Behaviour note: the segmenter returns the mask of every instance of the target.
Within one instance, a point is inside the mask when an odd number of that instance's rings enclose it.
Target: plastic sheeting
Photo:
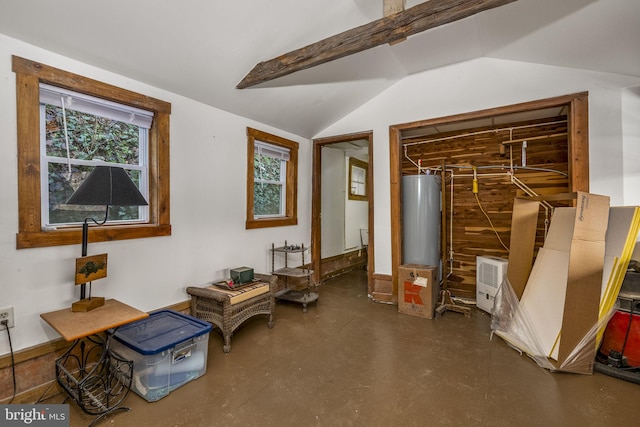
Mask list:
[[[603,254],[598,243],[600,232],[592,233],[607,216],[601,204],[597,212],[587,210],[577,212],[575,208],[558,208],[554,214],[544,247],[540,249],[523,294],[519,300],[507,277],[503,282],[496,296],[492,314],[491,330],[513,347],[530,356],[539,365],[549,370],[580,373],[592,373],[596,352],[607,324],[618,308],[616,299],[632,254],[640,226],[640,207],[609,207]],[[591,262],[571,267],[570,257],[578,258],[589,257]],[[593,280],[597,272],[601,279],[601,286]],[[587,233],[591,234],[592,241],[585,242],[584,237]],[[564,344],[563,351],[558,351],[566,337],[571,337]],[[592,203],[598,199],[592,195],[587,195]],[[576,316],[587,305],[588,311]]]
[[[592,372],[595,360],[593,356],[597,346],[596,338],[600,330],[605,328],[608,322],[617,309],[617,304],[595,323],[580,340],[568,357],[559,363],[547,356],[539,330],[528,311],[520,303],[506,276],[495,298],[491,321],[491,327],[492,335],[496,334],[517,350],[528,355],[541,367],[554,372],[574,372],[579,373]]]

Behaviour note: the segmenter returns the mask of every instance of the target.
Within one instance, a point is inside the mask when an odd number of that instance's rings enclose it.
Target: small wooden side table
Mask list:
[[[88,312],[72,312],[70,308],[42,314],[41,318],[57,331],[65,340],[73,343],[67,351],[56,360],[56,378],[61,387],[74,399],[84,412],[98,416],[92,424],[115,410],[129,410],[129,408],[119,406],[129,392],[133,373],[133,363],[110,351],[109,347],[110,333],[104,337],[101,333],[138,320],[148,317],[148,313],[141,311],[114,299],[109,299],[100,307]]]

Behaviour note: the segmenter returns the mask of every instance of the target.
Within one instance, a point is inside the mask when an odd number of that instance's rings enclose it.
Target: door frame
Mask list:
[[[322,155],[321,151],[324,146],[337,143],[363,139],[368,140],[368,148],[369,162],[367,176],[368,213],[367,274],[368,292],[371,296],[372,286],[372,275],[375,270],[374,259],[374,222],[373,147],[373,130],[361,132],[313,139],[312,193],[311,243],[313,278],[314,283],[318,284],[321,280],[321,228],[322,160]]]

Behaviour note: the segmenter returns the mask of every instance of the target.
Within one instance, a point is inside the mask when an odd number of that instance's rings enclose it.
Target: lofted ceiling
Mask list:
[[[640,0],[520,0],[480,14],[415,35],[393,46],[384,45],[247,89],[237,89],[236,85],[256,64],[382,17],[384,0],[337,0],[221,1],[193,0],[186,2],[150,0],[96,2],[83,0],[0,0],[0,33],[103,69],[108,70],[304,137],[310,138],[408,75],[481,57],[488,57],[578,68],[640,77]],[[407,9],[423,1],[406,0]]]

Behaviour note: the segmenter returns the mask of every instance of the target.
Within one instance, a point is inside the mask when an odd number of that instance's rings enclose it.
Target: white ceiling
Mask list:
[[[484,13],[413,36],[404,42],[392,46],[386,45],[275,80],[253,88],[235,89],[236,84],[258,63],[382,17],[382,0],[234,0],[192,0],[183,2],[164,0],[112,0],[105,2],[81,0],[0,0],[0,32],[57,53],[182,95],[212,106],[309,138],[408,75],[480,57],[490,57],[578,68],[640,77],[640,0],[521,0]],[[407,8],[423,2],[407,0]]]

